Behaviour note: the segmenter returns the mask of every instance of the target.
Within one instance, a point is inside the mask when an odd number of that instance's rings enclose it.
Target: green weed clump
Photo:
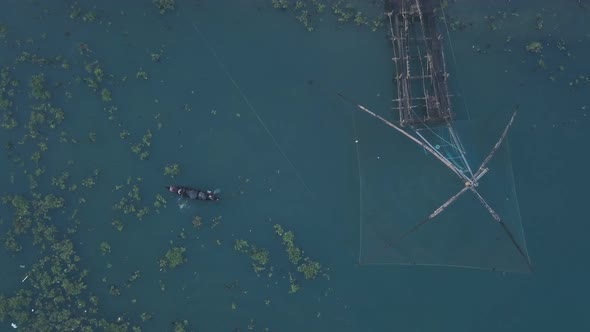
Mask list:
[[[166,165],[164,169],[164,174],[165,176],[169,176],[173,178],[176,176],[180,175],[181,171],[179,165],[177,164],[168,164],[170,165]]]
[[[153,0],[153,3],[158,10],[160,14],[164,14],[168,11],[173,11],[175,8],[175,0]]]
[[[186,248],[182,247],[173,247],[167,251],[164,257],[159,260],[159,265],[161,269],[174,268],[183,264],[187,261],[184,255]]]

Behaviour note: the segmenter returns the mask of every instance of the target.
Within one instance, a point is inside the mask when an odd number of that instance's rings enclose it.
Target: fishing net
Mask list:
[[[368,115],[357,113],[355,117],[357,128],[360,186],[360,264],[386,264],[452,266],[519,272],[529,271],[529,261],[513,178],[509,147],[506,141],[488,165],[490,171],[481,179],[477,190],[503,220],[509,233],[488,212],[475,195],[468,191],[436,217],[410,233],[406,233],[424,220],[441,205],[464,187],[463,181],[448,168],[419,146],[394,130]],[[473,120],[456,122],[453,127],[461,138],[466,151],[467,160],[475,171],[496,142],[508,118],[496,116],[492,119]],[[518,245],[523,252],[519,252]]]

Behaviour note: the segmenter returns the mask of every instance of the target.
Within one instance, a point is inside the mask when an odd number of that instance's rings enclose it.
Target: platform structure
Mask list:
[[[426,144],[436,153],[453,164],[458,170],[469,178],[473,177],[473,173],[466,159],[464,148],[452,125],[453,117],[451,98],[448,86],[448,77],[444,49],[442,44],[443,38],[437,29],[436,18],[434,7],[429,1],[423,2],[419,0],[397,0],[388,2],[386,15],[388,19],[394,66],[394,78],[396,89],[395,109],[399,114],[399,123],[401,127],[408,127]]]
[[[389,21],[390,36],[393,52],[393,59],[395,71],[394,76],[397,89],[397,108],[401,126],[443,123],[452,119],[451,104],[447,81],[449,75],[446,69],[444,51],[441,44],[442,35],[438,34],[433,10],[424,11],[420,2],[413,0],[397,1],[399,7],[397,11],[390,11],[386,13]]]

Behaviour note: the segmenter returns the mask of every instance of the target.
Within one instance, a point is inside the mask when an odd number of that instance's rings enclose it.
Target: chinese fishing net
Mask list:
[[[364,114],[356,114],[360,176],[360,260],[362,264],[430,265],[466,267],[521,272],[529,271],[529,262],[515,188],[509,149],[506,141],[487,167],[491,170],[481,179],[477,190],[503,220],[515,240],[524,251],[524,257],[500,224],[496,222],[474,195],[468,191],[436,217],[406,236],[403,235],[421,222],[452,196],[463,188],[464,184],[453,172],[419,146],[387,126]],[[477,168],[495,143],[503,128],[502,122],[487,120],[458,121],[455,125],[456,132],[461,136],[471,168]]]
[[[506,140],[488,165],[489,172],[482,177],[476,189],[503,221],[497,222],[476,196],[469,189],[433,219],[426,221],[431,214],[465,186],[465,182],[425,149],[377,119],[359,111],[355,116],[359,164],[360,194],[360,264],[383,264],[453,266],[519,272],[530,271],[530,265],[514,182],[509,146]],[[453,111],[455,121],[450,125],[463,145],[466,161],[475,172],[499,138],[510,116],[488,115],[491,111],[479,110],[476,119],[470,114],[462,100],[455,95]],[[420,132],[428,135],[427,140],[449,160],[459,156],[450,143],[448,127],[443,124],[429,126]],[[397,111],[371,109],[395,124],[399,120]],[[449,82],[451,93],[458,90],[457,82]],[[450,44],[446,42],[443,46],[449,54],[453,49],[448,50]],[[406,125],[405,130],[416,136],[412,128]],[[449,63],[449,72],[453,72],[453,63]],[[444,24],[438,31],[446,31]]]

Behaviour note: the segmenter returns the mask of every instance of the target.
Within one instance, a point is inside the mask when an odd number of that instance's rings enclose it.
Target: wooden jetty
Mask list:
[[[447,82],[448,74],[445,64],[445,57],[442,42],[442,36],[438,33],[436,25],[436,16],[431,1],[409,0],[391,0],[386,3],[387,16],[389,21],[390,34],[395,72],[394,77],[397,89],[397,108],[399,115],[399,122],[401,126],[433,125],[440,122],[444,123],[452,119],[451,104]]]

